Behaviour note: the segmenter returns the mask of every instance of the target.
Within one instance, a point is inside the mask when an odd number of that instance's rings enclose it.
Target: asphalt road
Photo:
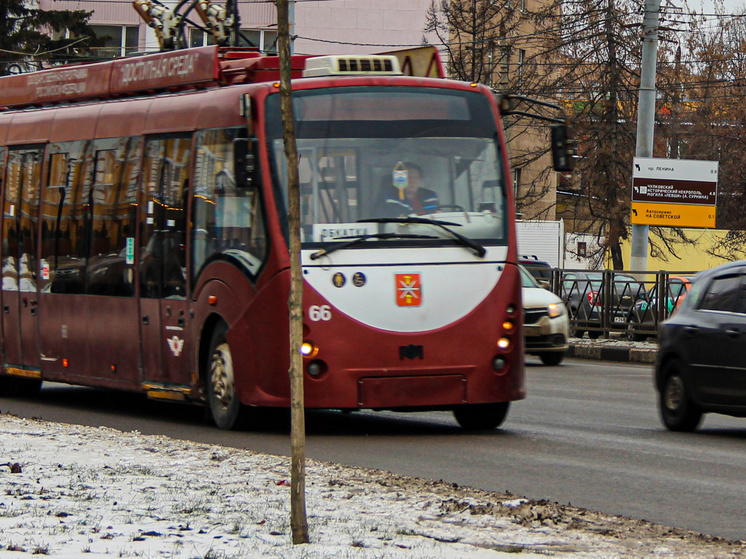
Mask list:
[[[650,366],[569,359],[560,367],[545,367],[530,357],[527,366],[529,398],[514,405],[502,430],[472,434],[462,432],[449,413],[425,413],[419,414],[310,412],[307,421],[307,457],[315,459],[384,470],[567,503],[609,513],[620,514],[734,539],[746,539],[746,420],[708,415],[698,433],[680,434],[666,432],[658,422]],[[274,454],[289,454],[287,427],[282,417],[268,416],[260,431],[237,433],[219,431],[206,423],[201,408],[144,401],[139,396],[46,384],[38,398],[15,401],[0,397],[0,411],[49,420],[115,428],[251,449]]]

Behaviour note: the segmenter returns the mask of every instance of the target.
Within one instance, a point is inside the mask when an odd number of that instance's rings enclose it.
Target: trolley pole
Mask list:
[[[293,544],[309,543],[305,499],[305,419],[303,373],[303,363],[300,351],[302,343],[302,304],[303,282],[301,273],[300,212],[300,198],[298,158],[292,104],[291,69],[291,52],[289,27],[288,0],[276,0],[278,19],[278,51],[280,62],[280,87],[284,148],[288,172],[288,211],[291,271],[291,285],[288,303],[290,325],[290,368],[291,432],[291,526]]]
[[[656,72],[658,33],[660,0],[646,0],[643,24],[643,40],[641,78],[639,93],[636,151],[636,157],[653,157],[654,126],[656,95]],[[630,266],[632,270],[647,271],[649,225],[632,225],[631,258]]]

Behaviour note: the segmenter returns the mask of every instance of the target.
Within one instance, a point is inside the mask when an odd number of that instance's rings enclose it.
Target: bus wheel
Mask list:
[[[223,324],[216,328],[212,336],[207,369],[208,373],[207,386],[208,405],[214,422],[221,429],[230,430],[238,427],[242,409],[236,390],[233,363],[230,347],[225,337],[226,326]]]
[[[14,389],[14,395],[22,397],[32,397],[38,395],[42,385],[42,381],[38,379],[16,379],[16,383]]]
[[[475,404],[460,406],[453,410],[455,418],[461,427],[468,430],[484,430],[493,429],[499,426],[504,422],[509,410],[510,402],[500,402],[502,403],[482,404]]]
[[[42,384],[42,381],[38,379],[31,379],[8,377],[4,376],[0,378],[0,395],[8,397],[32,397],[38,394]]]

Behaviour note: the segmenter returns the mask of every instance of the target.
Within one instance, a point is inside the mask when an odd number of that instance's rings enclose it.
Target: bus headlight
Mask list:
[[[503,350],[505,350],[509,349],[510,345],[511,345],[510,338],[506,337],[502,337],[498,339],[497,343],[497,347]]]
[[[314,342],[307,340],[301,344],[300,348],[300,352],[304,357],[311,358],[315,357],[318,353],[319,349]]]

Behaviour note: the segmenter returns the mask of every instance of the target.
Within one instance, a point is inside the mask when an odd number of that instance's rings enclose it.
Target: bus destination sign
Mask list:
[[[718,162],[708,161],[642,158],[634,158],[633,179],[631,202],[632,209],[631,224],[680,227],[715,227],[715,208],[717,201]]]

